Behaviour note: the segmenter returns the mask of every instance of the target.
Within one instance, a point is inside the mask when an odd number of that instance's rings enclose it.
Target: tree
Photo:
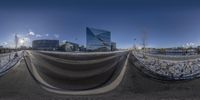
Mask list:
[[[136,38],[134,38],[134,42],[133,49],[136,50]]]
[[[145,30],[142,34],[142,44],[144,52],[146,52],[147,40],[147,32]]]
[[[18,45],[19,39],[17,35],[16,33],[15,35],[15,48],[16,50]]]

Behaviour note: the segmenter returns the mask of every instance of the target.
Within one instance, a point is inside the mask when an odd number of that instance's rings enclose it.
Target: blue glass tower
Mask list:
[[[89,51],[111,51],[111,32],[99,29],[89,28],[87,26],[86,31],[86,41],[87,41],[86,45],[86,49]]]

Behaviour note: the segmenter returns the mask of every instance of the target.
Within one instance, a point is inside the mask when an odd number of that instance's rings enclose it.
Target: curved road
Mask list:
[[[50,54],[44,54],[40,52],[30,51],[28,51],[27,54],[26,60],[31,72],[35,78],[40,81],[43,85],[46,85],[51,88],[63,90],[69,90],[76,91],[87,90],[100,87],[104,85],[105,84],[109,84],[109,81],[112,80],[114,73],[118,74],[122,68],[127,57],[128,52],[115,53],[114,55],[105,57],[101,57],[101,55],[97,55],[95,54],[91,56],[85,55],[85,59],[83,59],[79,60],[79,56],[76,56],[77,60],[71,60],[70,58],[66,59],[59,58],[51,56],[48,55]],[[96,55],[98,59],[87,60],[92,57],[94,58]]]
[[[48,92],[41,88],[32,78],[29,73],[25,64],[24,60],[22,60],[19,66],[16,66],[4,76],[0,77],[0,99],[3,100],[125,100],[123,99],[130,100],[199,100],[200,98],[200,80],[186,81],[179,83],[181,82],[171,82],[159,81],[147,78],[144,74],[139,71],[130,63],[128,63],[127,68],[128,68],[124,78],[120,85],[115,89],[112,91],[108,93],[96,95],[84,96],[80,96],[60,95]]]

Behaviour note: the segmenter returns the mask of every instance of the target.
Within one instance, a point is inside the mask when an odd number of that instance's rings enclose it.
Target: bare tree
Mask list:
[[[146,52],[147,43],[148,35],[147,37],[147,32],[145,30],[142,34],[142,44],[144,52]]]
[[[134,42],[133,49],[136,50],[136,38],[134,38]]]
[[[15,35],[15,48],[16,50],[18,45],[19,39],[17,35],[16,33]]]

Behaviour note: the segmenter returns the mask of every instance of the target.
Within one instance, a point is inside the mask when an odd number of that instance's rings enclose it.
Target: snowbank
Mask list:
[[[160,55],[144,54],[140,52],[133,52],[133,55],[144,65],[146,69],[153,72],[154,73],[156,73],[162,76],[165,76],[172,79],[190,79],[195,77],[199,77],[200,75],[200,59],[199,55],[185,56],[172,56]],[[175,60],[173,59],[174,57],[175,59]]]
[[[17,51],[19,52],[13,52],[4,54],[0,54],[0,76],[2,74],[12,67],[21,59],[23,55],[23,51]],[[17,53],[18,56],[16,56],[16,53]]]

